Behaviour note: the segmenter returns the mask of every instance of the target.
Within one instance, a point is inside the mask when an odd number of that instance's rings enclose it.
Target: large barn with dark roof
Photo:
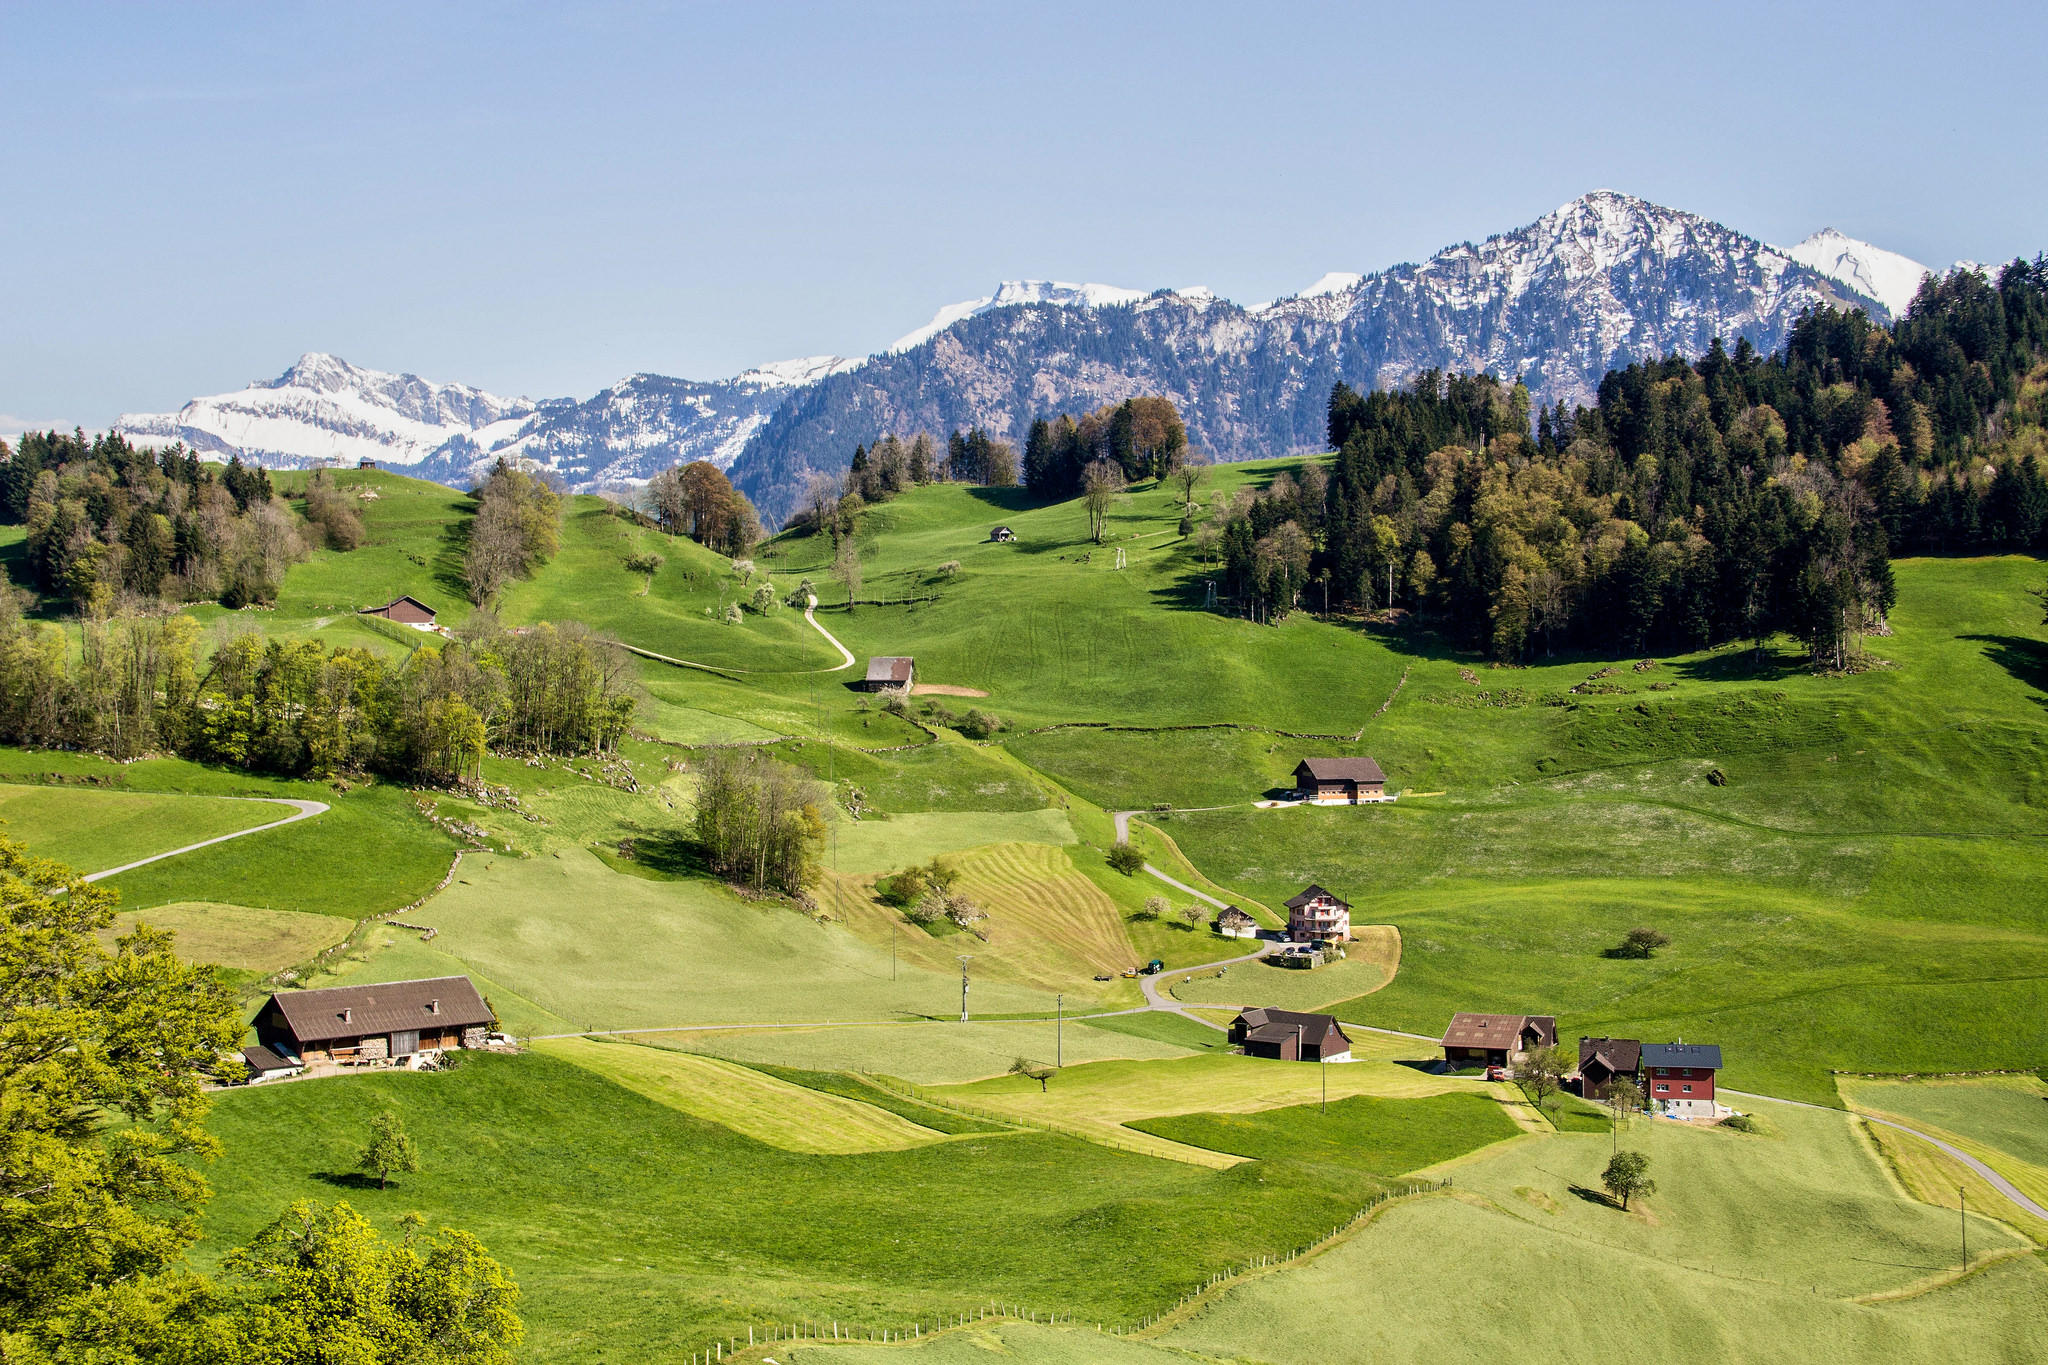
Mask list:
[[[438,978],[274,993],[255,1019],[258,1044],[283,1058],[301,1061],[365,1062],[403,1059],[416,1053],[482,1046],[493,1022],[491,1010],[466,975]]]

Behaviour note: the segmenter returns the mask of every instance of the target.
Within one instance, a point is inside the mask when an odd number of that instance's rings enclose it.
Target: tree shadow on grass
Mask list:
[[[389,1187],[381,1187],[375,1177],[359,1172],[314,1172],[311,1178],[338,1188],[357,1191],[369,1190],[373,1191]]]
[[[1573,1195],[1587,1202],[1618,1211],[1624,1211],[1621,1201],[1603,1190],[1597,1190],[1572,1183],[1566,1187]]]
[[[430,561],[430,571],[433,582],[443,591],[464,602],[468,601],[468,584],[463,575],[463,566],[468,552],[474,515],[460,518],[444,524],[440,536],[440,545]]]
[[[2019,636],[1968,634],[1959,638],[1984,645],[1984,655],[2022,683],[2041,692],[2048,692],[2048,643]],[[2039,704],[2048,705],[2048,700],[2038,699]]]

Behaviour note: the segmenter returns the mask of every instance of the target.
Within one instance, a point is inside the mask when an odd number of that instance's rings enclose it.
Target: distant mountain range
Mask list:
[[[1598,190],[1514,231],[1371,274],[1333,272],[1291,298],[1244,307],[1199,288],[1145,292],[1096,284],[1008,281],[991,295],[941,308],[930,322],[865,361],[829,356],[777,363],[714,382],[635,374],[586,400],[503,398],[478,389],[364,369],[327,354],[309,353],[277,379],[188,403],[176,413],[122,416],[116,427],[139,442],[182,441],[208,455],[286,467],[367,459],[460,486],[498,457],[532,462],[578,489],[637,483],[670,464],[705,458],[727,470],[772,523],[786,517],[809,470],[843,468],[855,444],[886,434],[977,425],[1018,440],[1033,418],[1151,392],[1171,396],[1186,417],[1192,443],[1226,460],[1320,448],[1328,390],[1340,378],[1359,388],[1402,383],[1429,367],[1523,376],[1546,401],[1585,401],[1608,368],[1675,351],[1698,354],[1715,335],[1774,349],[1802,310],[1821,304],[1861,307],[1884,319],[1905,309],[1928,268],[1829,228],[1784,251],[1699,216]]]

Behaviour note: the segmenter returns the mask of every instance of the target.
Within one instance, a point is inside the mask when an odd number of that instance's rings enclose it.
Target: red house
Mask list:
[[[1641,1067],[1651,1112],[1678,1118],[1716,1118],[1716,1074],[1723,1064],[1718,1045],[1686,1045],[1681,1042],[1666,1045],[1644,1044],[1641,1048]]]

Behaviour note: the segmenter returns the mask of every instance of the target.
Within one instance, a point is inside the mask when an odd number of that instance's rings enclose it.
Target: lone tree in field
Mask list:
[[[358,1168],[376,1177],[380,1189],[386,1188],[392,1174],[417,1173],[420,1168],[415,1144],[405,1130],[400,1116],[395,1111],[387,1111],[372,1120],[370,1126],[371,1137],[358,1162]]]
[[[1144,856],[1126,842],[1117,843],[1107,855],[1108,866],[1128,876],[1132,876],[1144,866]]]
[[[1039,1082],[1041,1086],[1041,1093],[1046,1093],[1047,1083],[1056,1070],[1052,1067],[1019,1055],[1009,1067],[1009,1074],[1022,1076]]]
[[[1624,1076],[1618,1076],[1609,1082],[1606,1098],[1610,1111],[1611,1130],[1615,1134],[1614,1142],[1618,1151],[1618,1132],[1622,1121],[1644,1108],[1646,1103],[1645,1095],[1638,1083]]]
[[[841,538],[835,551],[831,573],[847,589],[849,610],[852,610],[862,585],[863,573],[857,545],[852,534]]]
[[[1632,1197],[1646,1197],[1655,1193],[1657,1184],[1649,1176],[1649,1158],[1639,1151],[1615,1152],[1602,1175],[1602,1183],[1610,1194],[1620,1198],[1623,1211],[1628,1210]]]
[[[1088,515],[1091,539],[1100,545],[1104,538],[1107,517],[1122,495],[1126,485],[1125,472],[1116,464],[1102,459],[1087,464],[1082,477],[1082,500]]]
[[[1136,918],[1146,921],[1157,921],[1169,912],[1171,907],[1167,898],[1161,895],[1151,895],[1146,898]]]
[[[1651,927],[1638,927],[1630,930],[1616,948],[1609,950],[1608,956],[1619,959],[1643,960],[1652,958],[1657,950],[1668,945],[1671,941],[1667,935]]]
[[[1195,930],[1207,917],[1207,911],[1200,905],[1193,902],[1179,910],[1179,916],[1189,930]]]
[[[1567,1056],[1562,1046],[1548,1045],[1529,1049],[1515,1061],[1512,1072],[1513,1076],[1540,1111],[1548,1100],[1557,1094],[1568,1066]]]

